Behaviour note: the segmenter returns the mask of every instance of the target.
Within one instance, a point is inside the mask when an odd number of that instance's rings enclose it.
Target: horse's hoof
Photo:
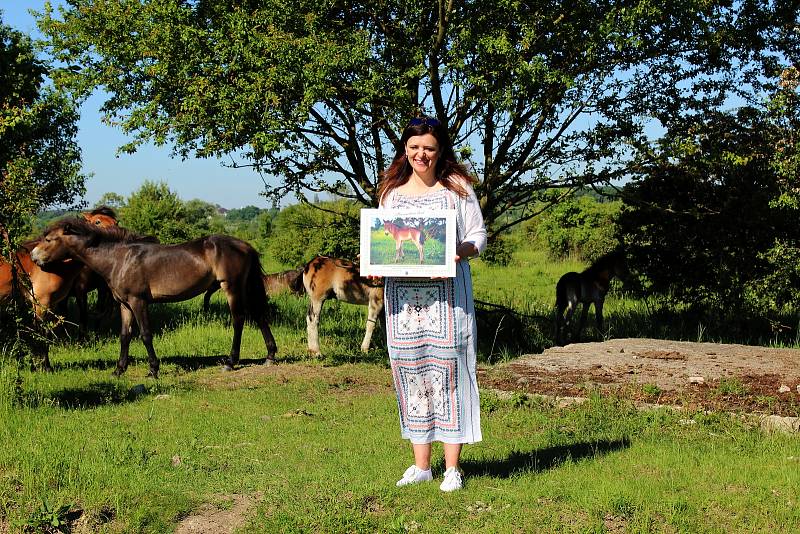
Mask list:
[[[274,358],[266,358],[263,365],[265,366],[269,366],[276,365],[277,363]]]
[[[158,371],[150,371],[146,376],[149,378],[158,379]]]
[[[116,378],[119,378],[124,372],[124,370],[116,369],[116,370],[112,372],[112,376]]]
[[[226,372],[231,372],[235,370],[233,365],[229,363],[226,363],[222,365],[222,370]]]

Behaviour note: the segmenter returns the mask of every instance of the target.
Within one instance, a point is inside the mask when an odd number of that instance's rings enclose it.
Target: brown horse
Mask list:
[[[412,227],[397,225],[390,221],[384,221],[384,227],[386,235],[391,235],[395,242],[396,248],[395,263],[404,257],[403,246],[403,241],[411,241],[416,247],[418,251],[420,260],[420,264],[424,263],[424,248],[425,234],[421,229]]]
[[[308,350],[310,354],[320,356],[318,329],[321,310],[325,300],[335,298],[344,302],[369,306],[365,332],[361,347],[362,352],[368,352],[372,335],[378,316],[383,309],[383,283],[359,276],[359,266],[347,260],[322,256],[318,256],[307,263],[303,271],[303,284],[310,300],[307,313]]]
[[[0,259],[0,301],[10,296],[15,286],[19,288],[31,302],[38,317],[43,318],[47,312],[53,312],[57,306],[73,295],[78,303],[79,321],[83,329],[87,317],[86,294],[93,289],[105,287],[105,282],[80,262],[70,259],[50,264],[47,268],[40,268],[30,257],[30,252],[38,243],[37,239],[24,244],[16,253],[16,269],[12,269],[12,265]],[[90,223],[100,227],[117,226],[116,216],[110,208],[103,207],[80,215]],[[31,285],[18,284],[19,276],[26,276]],[[49,371],[50,365],[45,354],[43,367]]]
[[[88,295],[92,290],[97,290],[97,305],[109,311],[113,302],[113,297],[103,278],[85,265],[72,285],[68,297],[75,298],[78,315],[78,322],[80,333],[85,334],[88,326]],[[89,212],[84,212],[80,215],[92,225],[106,228],[118,225],[116,214],[112,209],[106,206],[101,206]]]
[[[258,252],[245,242],[230,236],[212,235],[173,246],[141,241],[140,237],[119,228],[98,228],[80,219],[72,218],[59,221],[48,228],[30,255],[40,266],[67,258],[78,259],[106,279],[114,296],[121,306],[120,356],[114,374],[120,376],[128,367],[128,355],[134,317],[139,327],[140,335],[148,353],[149,375],[158,378],[159,362],[153,347],[148,308],[150,302],[174,302],[187,300],[204,292],[217,282],[226,294],[232,318],[234,333],[230,355],[224,367],[230,370],[238,363],[242,331],[247,316],[259,325],[267,350],[266,363],[272,363],[277,349],[266,316],[267,298],[261,278],[261,267]]]
[[[271,297],[288,290],[297,295],[305,294],[302,282],[303,267],[271,274],[263,274],[262,278],[266,294]],[[215,284],[207,290],[204,296],[203,310],[207,312],[210,307],[210,298],[219,288],[219,284]]]
[[[586,322],[589,306],[594,304],[596,320],[598,331],[603,332],[603,305],[612,277],[623,277],[627,271],[624,253],[619,249],[601,257],[588,268],[581,272],[569,272],[563,275],[559,280],[556,287],[556,324],[555,340],[557,345],[563,345],[569,332],[571,319],[578,305],[583,304],[575,342],[580,341],[580,336]]]

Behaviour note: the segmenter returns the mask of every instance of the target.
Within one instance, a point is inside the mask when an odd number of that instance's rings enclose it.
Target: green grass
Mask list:
[[[413,241],[402,241],[403,256],[395,262],[396,252],[396,244],[393,238],[385,234],[384,230],[372,230],[371,239],[370,260],[372,264],[381,265],[389,265],[393,264],[408,265],[419,264],[419,253]],[[445,244],[436,239],[428,238],[423,243],[424,265],[445,265]]]
[[[766,436],[725,415],[638,411],[626,403],[596,396],[584,405],[560,408],[519,396],[506,401],[487,391],[482,392],[484,442],[464,448],[463,465],[468,479],[465,491],[444,496],[435,483],[398,490],[393,484],[411,460],[408,444],[400,439],[388,368],[363,362],[328,367],[318,363],[251,366],[229,375],[211,367],[190,371],[168,365],[160,381],[145,380],[146,365],[139,360],[121,380],[110,380],[107,358],[88,348],[72,355],[73,365],[53,375],[25,376],[26,389],[37,392],[27,407],[4,411],[0,447],[0,512],[7,522],[22,526],[40,518],[45,501],[51,509],[67,505],[97,532],[167,532],[203,503],[234,493],[259,495],[243,532],[454,532],[601,532],[614,524],[636,532],[793,531],[800,527],[800,442],[796,437]],[[441,478],[441,450],[435,447],[434,472]],[[681,420],[694,416],[695,425],[684,425]]]
[[[734,532],[797,531],[800,527],[800,440],[795,436],[765,435],[729,415],[662,411],[640,412],[624,401],[595,395],[583,405],[560,408],[518,393],[505,401],[490,391],[482,391],[483,443],[466,447],[462,459],[468,482],[464,491],[444,496],[433,483],[399,490],[393,486],[411,460],[408,443],[401,439],[382,329],[376,329],[371,352],[359,353],[366,308],[334,302],[325,304],[319,332],[324,359],[308,360],[305,342],[305,301],[286,294],[273,299],[273,330],[279,347],[278,366],[261,367],[266,350],[257,329],[246,327],[242,343],[243,369],[224,374],[218,364],[228,354],[232,334],[225,300],[217,293],[207,314],[201,311],[201,300],[151,307],[156,349],[162,363],[160,380],[147,379],[146,352],[137,338],[131,344],[132,365],[121,379],[110,377],[119,350],[116,321],[105,322],[87,341],[60,343],[51,349],[55,374],[22,372],[22,406],[10,407],[5,396],[0,402],[0,531],[42,531],[54,522],[75,519],[91,532],[168,532],[204,503],[225,503],[227,494],[242,493],[255,499],[242,532]],[[481,362],[503,361],[552,344],[550,326],[555,282],[563,272],[584,268],[578,262],[550,263],[540,251],[523,251],[508,268],[472,261],[476,298],[517,310],[516,319],[502,310],[484,309],[479,316]],[[586,331],[590,339],[658,334],[696,336],[698,325],[680,311],[655,316],[651,303],[636,302],[615,290],[607,300],[607,331]],[[15,379],[8,366],[0,366],[0,382],[7,386]],[[740,383],[720,383],[720,394],[738,394]],[[441,448],[434,447],[436,476],[442,477]],[[724,338],[712,324],[702,333],[706,339]],[[645,384],[642,390],[656,397],[659,392]],[[269,264],[267,272],[282,270],[282,266]]]

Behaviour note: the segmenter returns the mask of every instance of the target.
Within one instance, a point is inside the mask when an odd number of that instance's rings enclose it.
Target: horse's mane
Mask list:
[[[117,216],[115,212],[111,207],[104,205],[95,208],[89,212],[89,215],[102,215],[117,219]]]
[[[101,241],[122,242],[123,243],[138,242],[159,243],[156,237],[137,234],[119,226],[101,227],[90,223],[84,219],[79,217],[68,217],[59,220],[52,224],[44,231],[43,235],[55,230],[60,229],[65,233],[95,237]]]

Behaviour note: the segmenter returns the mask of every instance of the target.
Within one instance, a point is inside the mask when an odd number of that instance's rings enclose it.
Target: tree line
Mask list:
[[[800,241],[795,224],[800,206],[797,139],[800,48],[798,6],[785,1],[701,2],[694,0],[571,3],[385,0],[288,4],[267,0],[243,3],[126,1],[96,2],[77,0],[55,11],[48,4],[37,17],[43,40],[38,43],[0,22],[0,225],[3,257],[9,258],[32,228],[37,213],[53,205],[80,207],[86,177],[80,172],[80,150],[76,142],[78,105],[98,88],[108,95],[100,111],[133,139],[119,150],[132,151],[145,141],[170,146],[177,157],[226,157],[237,167],[254,168],[277,179],[264,193],[277,201],[291,194],[299,201],[281,217],[267,215],[251,229],[256,238],[269,234],[277,258],[290,265],[300,261],[292,232],[309,231],[315,249],[335,255],[349,255],[358,207],[374,205],[378,177],[396,152],[398,131],[416,114],[430,114],[448,125],[459,156],[481,180],[476,189],[492,240],[487,260],[510,261],[509,241],[515,232],[541,231],[557,254],[581,249],[589,260],[611,241],[624,243],[640,273],[639,288],[681,302],[737,308],[780,309],[798,305]],[[149,185],[160,204],[130,199],[125,209],[139,232],[159,234],[166,242],[220,229],[203,204],[174,203],[159,184]],[[577,196],[588,192],[617,199],[620,212],[610,220],[611,203],[601,207]],[[341,199],[324,205],[308,200],[319,193]],[[173,215],[168,224],[153,225],[160,208]]]

